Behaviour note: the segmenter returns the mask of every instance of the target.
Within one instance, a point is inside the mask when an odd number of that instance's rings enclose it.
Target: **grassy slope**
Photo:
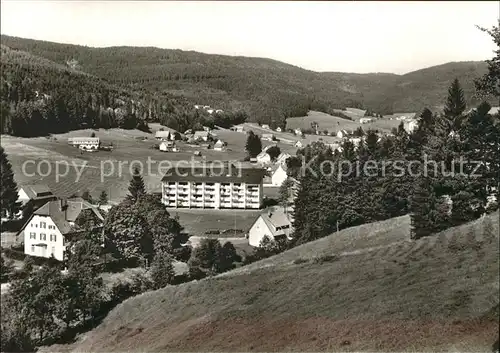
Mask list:
[[[348,105],[349,100],[362,101],[369,108],[377,110],[385,106],[393,107],[394,111],[420,111],[424,106],[435,107],[443,103],[450,82],[456,77],[460,78],[468,100],[472,103],[473,79],[486,72],[486,64],[482,62],[468,62],[450,63],[412,72],[405,75],[382,74],[360,74],[335,72],[321,73],[311,71],[270,59],[214,55],[188,51],[155,48],[125,47],[95,48],[46,42],[7,36],[2,36],[2,42],[10,47],[26,51],[61,64],[70,58],[77,60],[80,69],[119,84],[132,84],[135,88],[140,86],[158,91],[165,91],[186,96],[194,104],[209,104],[217,108],[228,109],[246,108],[254,116],[279,118],[281,108],[285,108],[314,96],[319,102]]]
[[[499,250],[498,246],[499,214],[486,217],[494,226],[488,237],[484,231],[484,219],[446,231],[436,236],[413,242],[407,241],[409,218],[403,217],[350,229],[218,277],[151,292],[129,299],[113,310],[102,324],[72,348],[76,351],[288,351],[364,350],[423,351],[429,350],[460,351],[488,351],[498,335],[498,302]],[[318,263],[312,259],[323,254],[337,254],[337,260]],[[307,262],[296,264],[290,262],[298,257]]]

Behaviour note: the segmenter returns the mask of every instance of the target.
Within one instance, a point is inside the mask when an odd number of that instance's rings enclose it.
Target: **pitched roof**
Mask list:
[[[195,139],[197,137],[208,137],[209,133],[210,132],[204,131],[195,131],[194,135]]]
[[[102,222],[104,218],[98,210],[98,209],[86,201],[79,197],[70,199],[65,201],[61,199],[47,202],[33,213],[34,215],[49,216],[62,234],[67,234],[72,230],[69,222],[74,222],[83,210],[91,209]],[[64,202],[66,202],[67,207],[64,207]]]
[[[48,186],[44,184],[39,184],[35,185],[25,185],[20,188],[27,194],[30,199],[34,199],[53,196],[52,192]]]
[[[288,225],[292,226],[291,225],[291,221],[289,215],[285,213],[283,207],[276,206],[278,207],[273,207],[264,213],[263,212],[260,216],[266,224],[274,237],[277,234],[276,227],[280,227]]]
[[[168,138],[170,135],[170,131],[158,131],[155,133],[155,137],[158,138]]]
[[[220,147],[224,146],[224,142],[223,141],[219,139],[214,145],[215,146],[220,146]]]

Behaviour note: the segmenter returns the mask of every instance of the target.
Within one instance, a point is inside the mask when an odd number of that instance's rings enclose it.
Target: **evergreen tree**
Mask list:
[[[108,202],[108,196],[106,192],[106,191],[103,190],[100,194],[99,197],[99,205],[106,205]]]
[[[461,87],[458,79],[456,78],[452,83],[448,91],[448,96],[445,104],[444,111],[444,117],[447,118],[442,120],[446,122],[445,128],[447,133],[453,131],[457,132],[459,130],[462,119],[466,108],[466,104],[463,91]]]
[[[141,171],[139,167],[135,167],[133,175],[128,189],[129,191],[129,195],[127,195],[127,198],[133,201],[136,201],[142,195],[146,194],[145,186],[143,178],[141,174]]]
[[[488,29],[479,27],[480,30],[489,34],[497,47],[495,51],[495,56],[491,59],[486,61],[488,65],[488,72],[482,77],[475,81],[476,90],[479,97],[483,98],[490,97],[495,97],[500,98],[500,19],[496,25],[492,29]]]
[[[8,215],[12,219],[19,209],[20,205],[17,201],[18,199],[18,194],[17,185],[14,179],[14,174],[12,170],[12,166],[8,159],[7,155],[4,150],[4,148],[0,146],[0,172],[1,176],[0,193],[0,207],[2,216]]]
[[[422,237],[428,236],[435,232],[436,228],[436,198],[430,178],[422,176],[418,180],[412,195],[410,204],[411,218],[411,233],[410,235],[412,239],[418,239]]]
[[[162,252],[157,252],[154,257],[150,270],[151,279],[153,283],[153,289],[159,289],[164,287],[172,283],[175,276],[174,266],[173,265],[171,256],[169,254]]]
[[[259,136],[257,135],[252,131],[251,130],[248,134],[247,140],[245,148],[250,158],[255,158],[261,151],[262,153],[262,144]]]

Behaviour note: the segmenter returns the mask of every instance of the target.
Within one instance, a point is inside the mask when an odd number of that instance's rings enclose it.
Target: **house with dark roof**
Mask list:
[[[18,200],[24,208],[28,203],[31,204],[33,210],[37,209],[44,204],[49,201],[56,200],[57,198],[52,192],[48,186],[44,184],[40,184],[36,185],[24,185],[19,188],[18,193]]]
[[[256,247],[260,246],[263,239],[267,236],[270,240],[291,239],[291,235],[293,232],[292,219],[289,212],[282,207],[277,207],[272,207],[261,214],[259,216],[250,228],[248,236],[249,245]]]
[[[104,218],[97,208],[81,198],[78,197],[69,199],[60,199],[47,202],[35,211],[21,229],[20,234],[22,234],[24,241],[24,251],[26,255],[50,258],[52,255],[56,259],[62,261],[65,257],[65,252],[69,243],[77,239],[79,235],[90,227],[101,228],[103,224]]]
[[[205,141],[205,142],[209,140],[210,134],[208,131],[195,131],[194,135],[193,137],[195,141]]]
[[[167,207],[182,208],[245,209],[260,209],[263,199],[263,180],[266,170],[248,164],[227,162],[225,163],[194,163],[185,167],[177,166],[167,170],[162,180],[162,201]]]

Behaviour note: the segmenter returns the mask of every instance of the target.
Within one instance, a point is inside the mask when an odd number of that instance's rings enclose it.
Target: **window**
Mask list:
[[[48,225],[48,229],[52,229],[54,227],[52,225]]]
[[[64,236],[63,237],[63,246],[67,245],[66,244],[66,240]]]
[[[36,239],[36,233],[31,232],[30,235],[30,239]]]
[[[40,222],[40,228],[44,228],[45,230],[46,226],[46,222]]]
[[[54,234],[50,234],[50,241],[54,241],[55,243],[56,239],[56,235]]]
[[[35,246],[33,245],[31,245],[31,253],[34,253],[35,251]]]
[[[46,234],[42,233],[40,235],[40,240],[46,241]]]

